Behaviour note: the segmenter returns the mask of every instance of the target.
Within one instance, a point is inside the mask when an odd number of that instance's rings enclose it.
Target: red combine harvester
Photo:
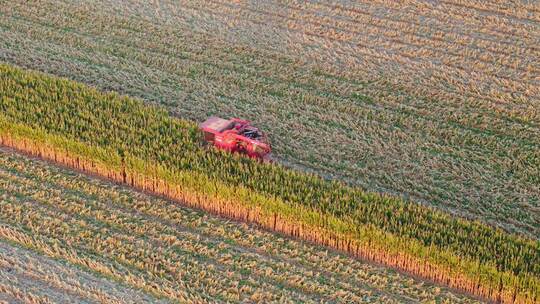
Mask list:
[[[264,133],[254,126],[251,126],[249,121],[239,119],[235,118],[228,120],[216,117],[211,117],[199,125],[204,134],[204,139],[219,149],[231,152],[236,152],[244,154],[252,158],[259,159],[266,162],[271,161],[270,153],[271,149],[270,145]]]

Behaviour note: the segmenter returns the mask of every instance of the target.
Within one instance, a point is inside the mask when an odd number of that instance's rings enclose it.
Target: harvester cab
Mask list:
[[[271,147],[265,134],[257,128],[251,125],[249,121],[236,118],[228,120],[217,117],[210,117],[198,126],[203,132],[205,141],[211,144],[218,149],[234,153],[235,152],[247,155],[247,156],[267,162],[271,160]]]

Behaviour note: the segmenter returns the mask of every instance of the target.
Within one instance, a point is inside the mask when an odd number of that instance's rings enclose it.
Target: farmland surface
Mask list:
[[[346,180],[370,190],[393,193],[442,208],[461,215],[470,216],[537,239],[540,234],[540,91],[540,9],[538,2],[520,1],[354,1],[338,1],[331,5],[323,1],[190,1],[42,0],[38,1],[0,0],[0,60],[64,76],[95,85],[102,89],[118,91],[166,106],[173,114],[199,121],[212,114],[250,118],[269,132],[278,159],[291,166]]]
[[[82,175],[33,159],[24,158],[6,150],[0,150],[0,294],[7,299],[50,301],[70,303],[82,301],[116,303],[140,303],[144,302],[186,300],[205,302],[223,301],[298,302],[349,302],[402,303],[435,301],[439,303],[472,303],[476,301],[380,267],[373,266],[314,246],[284,238],[243,225],[227,221],[116,185]]]
[[[7,65],[0,65],[0,144],[89,173],[169,198],[181,204],[194,207],[229,218],[259,225],[267,229],[347,252],[354,256],[397,268],[486,298],[505,303],[536,303],[540,296],[540,242],[515,236],[481,223],[456,218],[437,210],[389,196],[366,192],[339,182],[325,180],[320,177],[272,164],[264,164],[247,158],[202,147],[196,123],[172,117],[161,108],[145,105],[142,101],[112,93],[104,93],[80,83]]]

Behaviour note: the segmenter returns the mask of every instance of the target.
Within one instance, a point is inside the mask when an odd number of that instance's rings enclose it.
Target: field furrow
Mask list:
[[[320,16],[320,12],[313,11],[308,15],[305,9],[299,8],[297,13],[290,12],[290,8],[286,6],[269,11],[253,8],[246,5],[241,6],[229,4],[228,2],[214,2],[213,6],[208,7],[210,13],[216,17],[222,16],[218,12],[241,16],[244,21],[263,22],[267,19],[273,20],[278,24],[286,24],[288,29],[292,31],[299,31],[309,35],[320,35],[328,40],[352,47],[358,46],[383,52],[400,55],[409,59],[416,57],[423,58],[439,58],[437,61],[443,60],[444,64],[459,69],[474,69],[479,72],[485,71],[486,75],[491,75],[512,81],[517,80],[513,76],[497,75],[498,71],[507,73],[511,70],[528,73],[534,72],[533,77],[538,76],[538,65],[534,62],[529,63],[523,62],[523,58],[515,59],[520,61],[513,63],[514,57],[504,58],[492,56],[481,58],[479,53],[475,54],[469,50],[461,47],[457,47],[454,41],[450,44],[437,45],[438,40],[434,40],[420,36],[399,36],[399,32],[390,30],[393,25],[375,25],[369,22],[365,23],[358,21],[343,24],[339,22],[329,23]],[[455,65],[451,62],[460,62],[465,59],[471,66]],[[504,60],[501,62],[494,62],[493,58]],[[520,69],[515,66],[526,65]],[[195,3],[191,8],[195,11]],[[414,33],[422,30],[414,29]],[[435,59],[432,59],[432,63],[437,63]],[[369,36],[363,37],[368,32]]]
[[[12,268],[6,269],[0,268],[0,282],[10,282],[10,286],[16,288],[26,294],[34,295],[41,298],[46,302],[67,304],[72,303],[80,303],[83,299],[60,288],[55,288],[45,283],[40,281],[33,277],[28,276],[24,273],[21,273],[11,269]]]
[[[394,41],[384,41],[378,44],[379,37],[371,37],[357,36],[352,40],[335,35],[329,30],[312,25],[304,26],[303,22],[279,22],[279,15],[271,14],[274,25],[274,29],[278,29],[287,34],[282,40],[291,41],[291,37],[301,38],[292,40],[300,42],[287,45],[300,53],[306,49],[317,49],[316,55],[331,61],[336,61],[333,55],[338,54],[337,58],[347,62],[353,60],[357,65],[362,65],[366,57],[381,61],[396,62],[407,65],[409,69],[419,75],[423,74],[427,70],[431,70],[429,73],[446,81],[450,77],[461,86],[470,90],[478,90],[487,91],[496,90],[500,93],[519,93],[525,98],[535,98],[539,96],[537,83],[527,84],[520,75],[513,76],[499,75],[491,75],[500,71],[500,67],[489,69],[483,74],[486,64],[476,65],[477,60],[471,63],[455,62],[463,58],[455,56],[446,52],[445,56],[440,56],[431,60],[429,45],[421,49],[415,48],[410,49],[410,44],[404,46]],[[203,20],[211,19],[218,24],[227,24],[227,16],[235,16],[256,27],[265,26],[268,18],[258,18],[257,16],[260,12],[253,9],[246,12],[232,5],[226,5],[222,7],[216,7],[212,10],[202,8],[194,4],[190,9],[198,14],[203,14]],[[536,77],[527,75],[527,79]],[[254,30],[251,34],[256,35]]]
[[[16,184],[16,179],[25,180],[25,184],[31,189],[43,188],[53,197],[62,196],[70,201],[70,211],[90,216],[88,212],[73,210],[71,206],[76,203],[81,204],[100,204],[102,208],[113,212],[115,219],[134,218],[147,226],[152,232],[143,235],[162,235],[166,238],[170,236],[209,244],[207,248],[199,247],[196,251],[208,254],[212,247],[217,247],[228,250],[232,255],[244,255],[250,262],[264,269],[273,269],[275,274],[292,272],[296,276],[308,278],[304,284],[321,284],[309,281],[310,277],[322,267],[317,268],[302,260],[302,255],[296,252],[300,249],[287,248],[281,241],[273,242],[266,244],[264,250],[256,249],[258,241],[262,243],[263,239],[252,236],[247,240],[242,232],[237,230],[232,235],[225,234],[223,230],[216,231],[210,227],[200,227],[196,230],[191,227],[195,225],[205,225],[199,221],[195,223],[190,218],[150,201],[139,201],[134,205],[125,195],[118,195],[121,188],[108,191],[101,188],[97,185],[86,183],[76,183],[72,180],[67,180],[60,174],[49,176],[46,180],[41,177],[49,172],[40,167],[35,174],[30,174],[26,171],[15,171],[7,167],[1,167],[11,174],[5,177],[12,180],[14,175],[17,178],[11,181]],[[358,280],[371,280],[369,277],[358,271],[350,273],[359,279],[353,280],[333,275],[337,272],[346,264],[333,265],[325,261],[323,257],[318,257],[318,263],[324,264],[324,269],[331,267],[323,274],[333,286],[338,286],[345,291],[359,292],[358,287],[369,288],[375,293],[385,294],[389,291],[400,292],[392,286],[386,286],[384,290],[363,284],[359,284]],[[243,243],[243,245],[232,247],[229,243]],[[408,301],[406,297],[400,299],[400,303]],[[110,198],[114,198],[114,202],[119,204],[110,204]],[[260,277],[268,277],[268,274],[260,273]],[[165,218],[162,216],[168,213],[172,215]],[[291,251],[287,253],[282,253],[286,248]],[[152,221],[161,224],[156,226]],[[314,262],[314,258],[310,258],[310,262]],[[274,280],[280,278],[272,276]],[[375,280],[370,284],[377,284]],[[226,231],[231,232],[230,227]],[[152,222],[145,221],[146,218]]]
[[[345,3],[341,3],[343,8],[355,10],[359,8],[372,12],[387,13],[389,18],[394,18],[397,16],[402,21],[431,19],[435,21],[439,21],[441,28],[445,24],[457,27],[459,29],[464,30],[469,34],[474,33],[487,34],[487,37],[493,37],[504,41],[505,38],[521,44],[526,41],[519,41],[514,34],[525,35],[529,39],[538,39],[533,35],[525,30],[530,29],[536,30],[535,26],[538,21],[528,20],[530,21],[519,20],[518,16],[511,17],[498,15],[487,16],[490,12],[486,10],[475,10],[470,6],[453,3],[450,1],[440,1],[436,3],[416,0],[395,2],[382,0],[375,1],[362,1],[358,4]],[[460,23],[466,26],[459,27]],[[538,48],[533,43],[532,47]],[[514,4],[512,8],[517,9]],[[476,27],[473,32],[472,27]]]
[[[15,278],[5,276],[0,270],[0,276],[2,279],[2,283],[0,283],[0,297],[5,297],[11,301],[7,304],[17,303],[21,303],[44,304],[50,304],[55,303],[48,297],[41,294],[36,294],[37,289],[30,286],[25,286]],[[11,281],[10,284],[4,284],[3,281]]]

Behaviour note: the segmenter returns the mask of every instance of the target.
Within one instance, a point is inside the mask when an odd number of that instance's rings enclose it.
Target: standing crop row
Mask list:
[[[369,258],[384,259],[392,252],[392,264],[404,268],[418,268],[422,260],[436,265],[454,268],[457,273],[437,274],[439,280],[451,282],[453,277],[465,277],[476,282],[477,288],[468,287],[474,292],[486,285],[490,294],[510,302],[518,296],[534,303],[538,298],[539,287],[537,278],[540,273],[540,243],[511,235],[481,223],[455,218],[441,212],[392,197],[369,193],[336,181],[328,181],[314,175],[294,171],[280,166],[263,164],[245,158],[224,154],[201,147],[199,135],[195,124],[171,117],[160,109],[144,106],[141,102],[114,94],[104,94],[69,81],[24,71],[3,64],[0,88],[3,93],[0,106],[7,135],[17,126],[35,129],[43,136],[55,136],[90,147],[112,151],[108,157],[118,167],[112,171],[134,166],[132,159],[140,160],[142,175],[155,176],[169,172],[183,174],[185,183],[195,189],[199,198],[205,192],[214,193],[204,198],[211,209],[212,200],[234,200],[250,208],[236,189],[244,189],[247,198],[257,195],[266,202],[277,201],[276,205],[272,206],[261,203],[262,217],[287,218],[302,217],[297,219],[302,225],[319,227],[321,232],[329,235],[323,243],[350,251],[351,241],[360,240],[366,250],[376,252]],[[149,189],[168,188],[156,180],[149,180]],[[390,243],[376,244],[377,234],[395,240]],[[301,227],[292,229],[291,235],[301,236],[304,232]],[[410,241],[418,245],[414,248],[406,246]],[[407,256],[400,257],[402,250],[407,250]]]

